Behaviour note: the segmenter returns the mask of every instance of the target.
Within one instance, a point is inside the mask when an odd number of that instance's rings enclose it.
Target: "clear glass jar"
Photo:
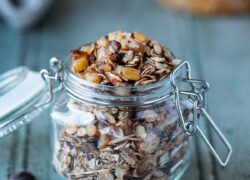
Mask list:
[[[189,140],[188,135],[184,133],[178,119],[179,119],[174,100],[173,88],[170,83],[169,79],[151,85],[135,87],[114,87],[103,85],[98,85],[84,80],[75,75],[68,69],[65,74],[64,84],[65,90],[55,103],[51,115],[52,120],[54,127],[54,143],[53,164],[57,172],[69,178],[108,179],[174,179],[185,171],[189,163]],[[181,108],[185,119],[191,118],[192,114],[190,103],[181,101]]]
[[[213,155],[223,167],[227,164],[232,152],[232,148],[205,109],[204,94],[208,87],[206,82],[199,80],[191,79],[189,62],[184,61],[165,79],[153,84],[135,87],[115,87],[96,84],[83,80],[71,71],[69,60],[64,67],[58,59],[53,58],[50,63],[55,75],[45,70],[40,71],[46,84],[42,85],[38,74],[24,69],[17,69],[0,76],[0,82],[1,92],[0,105],[5,105],[5,109],[0,112],[0,137],[4,137],[33,119],[36,114],[49,105],[53,106],[51,114],[53,125],[53,164],[56,171],[64,177],[71,179],[149,179],[178,179],[185,171],[190,161],[189,156],[189,135],[198,134],[204,141]],[[202,116],[211,125],[228,150],[227,158],[223,161],[198,125],[197,118]],[[37,83],[37,87],[30,87],[31,96],[23,96],[12,104],[5,103],[16,95],[15,88],[19,93],[23,92],[27,95],[27,84],[29,88],[29,80]],[[53,81],[59,82],[57,88],[53,87]],[[20,82],[19,75],[24,76]]]

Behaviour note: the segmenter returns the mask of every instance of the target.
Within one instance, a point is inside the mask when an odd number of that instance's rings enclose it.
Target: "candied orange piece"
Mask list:
[[[122,75],[127,79],[130,80],[139,80],[140,78],[140,71],[131,67],[124,67],[122,71]]]
[[[84,70],[88,67],[89,63],[88,65],[88,60],[86,55],[83,56],[77,59],[72,62],[72,66],[75,72],[80,72]]]
[[[147,37],[144,35],[138,32],[134,32],[133,34],[135,38],[138,42],[143,42],[147,41]]]

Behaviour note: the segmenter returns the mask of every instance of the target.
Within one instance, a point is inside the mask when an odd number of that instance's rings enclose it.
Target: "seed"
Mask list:
[[[134,32],[133,34],[135,39],[139,42],[141,42],[139,43],[143,42],[147,41],[147,37],[144,35],[138,32]]]
[[[96,126],[92,124],[88,126],[87,129],[87,135],[92,137],[98,134],[96,133],[98,132]]]
[[[139,80],[140,78],[140,71],[136,69],[129,67],[124,67],[122,71],[122,75],[127,79],[130,80]]]
[[[87,133],[86,129],[84,127],[80,127],[82,128],[79,128],[77,132],[77,136],[82,137],[84,137]]]
[[[84,75],[84,79],[86,79],[88,81],[99,84],[101,82],[102,78],[96,73],[87,73],[85,74]]]
[[[77,126],[73,125],[67,125],[65,128],[65,132],[68,134],[72,135],[76,133],[78,129]]]
[[[84,70],[88,67],[88,61],[87,56],[82,56],[82,57],[75,60],[72,65],[75,72],[80,72]]]

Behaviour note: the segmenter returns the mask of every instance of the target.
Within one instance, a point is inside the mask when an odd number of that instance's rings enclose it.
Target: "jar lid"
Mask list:
[[[32,111],[45,101],[45,96],[46,92],[45,84],[39,73],[30,70],[25,67],[19,67],[8,71],[0,75],[0,138],[5,136],[9,134],[15,130],[21,127],[32,119],[36,115],[38,111]]]

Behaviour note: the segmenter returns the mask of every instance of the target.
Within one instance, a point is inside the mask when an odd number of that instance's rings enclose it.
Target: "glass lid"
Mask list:
[[[20,67],[10,70],[0,75],[0,138],[5,136],[17,129],[21,127],[32,119],[42,109],[36,108],[45,101],[46,98],[45,95],[47,91],[45,87],[45,84],[39,73],[30,70],[25,67]]]

